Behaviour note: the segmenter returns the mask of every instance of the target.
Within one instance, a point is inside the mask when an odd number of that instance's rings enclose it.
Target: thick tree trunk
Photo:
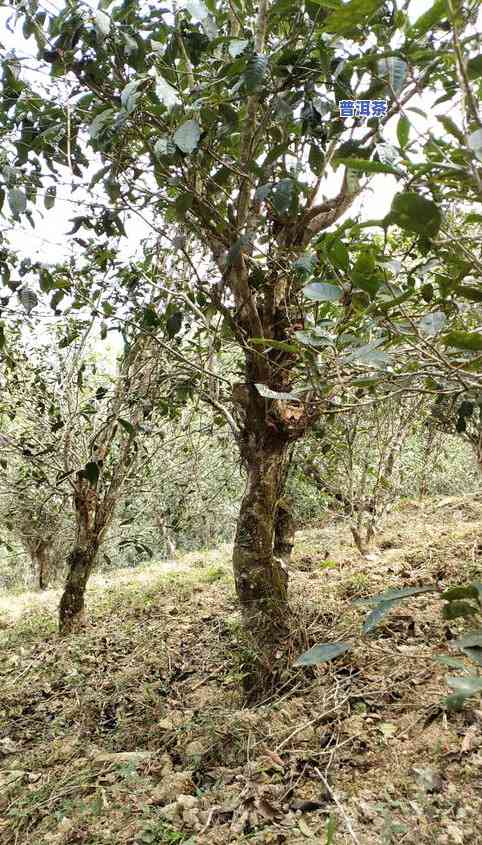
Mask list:
[[[81,628],[84,623],[84,601],[86,585],[95,563],[98,550],[98,544],[94,542],[84,546],[75,546],[67,560],[68,571],[64,590],[59,607],[59,633],[68,634]]]
[[[283,478],[287,453],[287,444],[278,443],[276,448],[258,448],[247,463],[247,485],[241,504],[233,551],[233,562],[236,587],[246,625],[253,631],[262,631],[266,639],[276,641],[278,631],[285,630],[288,611],[287,591],[288,575],[286,566],[281,558],[276,556],[274,549],[275,528],[280,490]]]

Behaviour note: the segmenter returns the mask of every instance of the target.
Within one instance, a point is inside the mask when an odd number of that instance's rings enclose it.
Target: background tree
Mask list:
[[[77,346],[71,347],[70,354],[59,358],[46,352],[9,370],[4,385],[3,399],[6,415],[10,410],[10,422],[2,436],[6,459],[12,454],[18,472],[17,491],[27,477],[30,482],[29,495],[32,506],[34,489],[48,501],[70,498],[74,525],[71,550],[67,557],[67,578],[60,606],[60,630],[69,632],[83,621],[85,587],[110,525],[123,488],[140,463],[146,459],[145,444],[150,434],[150,418],[155,419],[155,407],[162,389],[164,401],[168,401],[170,373],[161,367],[162,359],[153,348],[153,338],[145,333],[126,344],[116,377],[98,369],[94,358],[85,357],[89,326]],[[17,531],[23,539],[24,518],[20,510],[16,515]],[[45,527],[40,500],[35,513],[35,522]],[[49,536],[36,534],[37,545],[48,542]]]

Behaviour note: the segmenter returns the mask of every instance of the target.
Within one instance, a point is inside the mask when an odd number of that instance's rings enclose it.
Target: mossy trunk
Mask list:
[[[278,501],[276,510],[274,540],[274,553],[275,557],[283,561],[286,566],[289,563],[294,545],[295,533],[295,523],[292,511],[292,502],[287,498],[283,498]]]
[[[67,560],[68,571],[64,590],[59,607],[59,633],[68,634],[77,630],[82,627],[85,621],[84,614],[84,603],[86,586],[96,560],[99,545],[93,542],[83,546],[78,545],[74,547]]]
[[[247,464],[247,485],[241,504],[233,551],[233,562],[236,587],[246,625],[251,630],[263,633],[266,638],[277,639],[276,633],[285,629],[288,610],[288,572],[282,558],[275,553],[274,544],[279,495],[284,473],[288,445],[277,444],[277,448],[257,449]]]

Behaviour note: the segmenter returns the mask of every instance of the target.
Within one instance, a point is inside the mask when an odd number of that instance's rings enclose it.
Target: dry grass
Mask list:
[[[58,593],[13,595],[2,600],[0,720],[0,781],[5,785],[0,800],[0,842],[9,845],[85,845],[161,843],[279,843],[447,845],[482,842],[480,830],[482,749],[482,714],[476,701],[458,713],[446,713],[440,703],[446,692],[445,671],[433,655],[450,653],[448,638],[458,631],[458,620],[449,624],[441,619],[439,603],[427,594],[397,607],[369,638],[359,639],[361,612],[351,601],[396,586],[409,586],[436,581],[449,585],[481,576],[480,500],[473,497],[404,505],[388,519],[373,560],[361,559],[343,525],[333,523],[300,535],[293,563],[292,590],[293,622],[309,645],[319,640],[354,639],[355,649],[333,663],[314,669],[287,669],[283,688],[255,707],[245,707],[239,693],[241,676],[254,656],[241,631],[230,572],[228,547],[205,554],[190,554],[169,567],[153,566],[92,580],[88,598],[91,621],[85,632],[61,642],[54,631]]]

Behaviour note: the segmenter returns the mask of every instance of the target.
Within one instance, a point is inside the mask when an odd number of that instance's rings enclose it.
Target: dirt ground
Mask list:
[[[253,655],[241,629],[230,570],[229,547],[187,555],[180,560],[93,579],[87,599],[91,622],[83,633],[61,641],[55,631],[58,591],[3,596],[0,601],[0,843],[7,845],[100,845],[273,843],[337,845],[460,845],[482,843],[482,704],[471,698],[460,712],[447,711],[443,703],[451,670],[434,657],[453,654],[450,641],[468,627],[465,620],[444,621],[436,594],[425,594],[396,606],[370,636],[359,636],[366,610],[352,601],[387,589],[434,583],[447,586],[480,579],[482,554],[481,518],[482,496],[403,503],[388,519],[368,560],[357,553],[344,523],[332,521],[298,535],[291,575],[293,622],[306,644],[343,639],[354,643],[353,651],[317,668],[288,667],[283,685],[253,707],[244,706],[240,691],[242,676]]]

